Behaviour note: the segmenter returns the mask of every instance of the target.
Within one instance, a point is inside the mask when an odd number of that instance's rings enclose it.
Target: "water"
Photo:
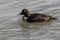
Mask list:
[[[48,0],[50,1],[46,0],[0,0],[0,40],[60,40],[60,0]],[[50,21],[51,22],[37,23],[31,23],[23,22],[21,18],[23,17],[21,16],[17,16],[17,14],[19,14],[23,8],[25,8],[29,9],[31,13],[38,12],[38,13],[42,13],[53,16],[54,17],[58,18],[58,20]]]

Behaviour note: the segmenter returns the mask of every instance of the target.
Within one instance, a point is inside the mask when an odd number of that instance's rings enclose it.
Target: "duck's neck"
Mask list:
[[[28,13],[25,13],[22,19],[22,20],[26,20],[30,15],[30,12],[26,12]]]
[[[23,16],[22,20],[25,21],[27,18],[28,17]]]

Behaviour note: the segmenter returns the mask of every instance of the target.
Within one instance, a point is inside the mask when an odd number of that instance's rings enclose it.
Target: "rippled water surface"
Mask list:
[[[0,40],[60,40],[60,0],[0,0]],[[17,16],[17,14],[19,14],[23,8],[25,8],[29,9],[31,13],[38,12],[38,13],[42,13],[53,16],[54,17],[58,18],[58,20],[50,21],[51,22],[37,23],[31,23],[23,22],[22,20],[22,16]]]

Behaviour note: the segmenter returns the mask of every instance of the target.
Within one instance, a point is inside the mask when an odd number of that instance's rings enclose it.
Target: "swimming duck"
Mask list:
[[[54,20],[58,19],[45,14],[35,13],[30,14],[29,10],[27,9],[23,9],[19,15],[24,15],[22,19],[22,20],[26,20],[28,22],[41,22],[53,20]],[[27,17],[27,19],[23,19],[26,17]]]

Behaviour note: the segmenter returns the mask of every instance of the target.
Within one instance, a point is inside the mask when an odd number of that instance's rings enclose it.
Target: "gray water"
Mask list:
[[[60,0],[0,0],[0,40],[60,40]],[[54,17],[58,18],[58,20],[50,21],[51,22],[37,23],[31,23],[23,22],[21,18],[23,17],[21,16],[17,16],[17,14],[19,14],[23,8],[25,8],[29,9],[31,13],[38,12],[38,13],[42,13],[53,16]]]

